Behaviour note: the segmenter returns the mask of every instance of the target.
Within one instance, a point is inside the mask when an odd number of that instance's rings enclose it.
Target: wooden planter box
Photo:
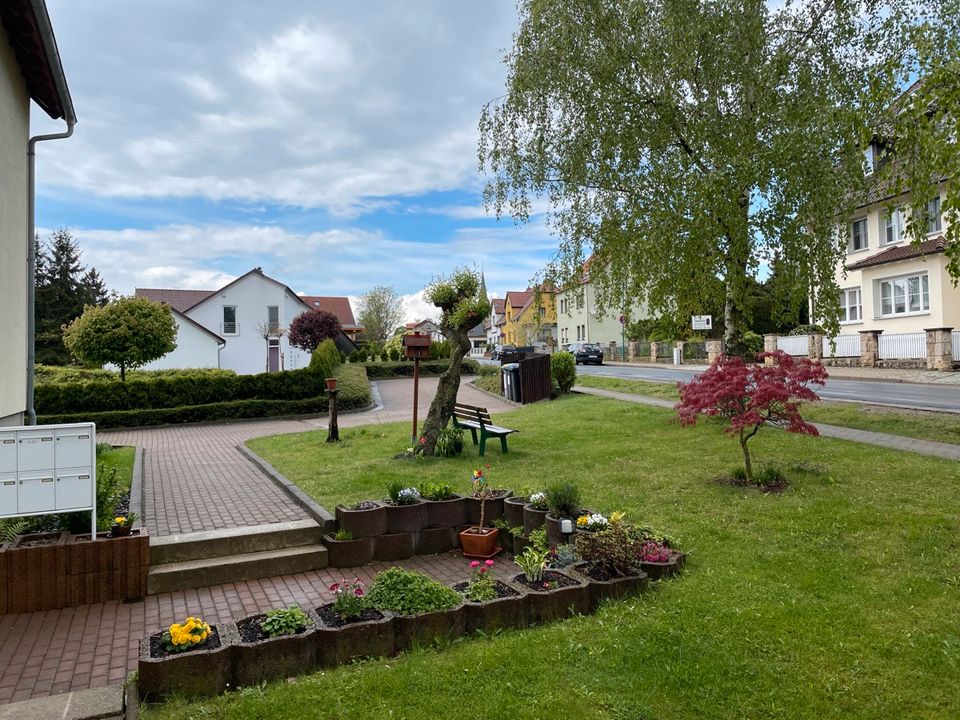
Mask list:
[[[338,529],[350,532],[354,539],[379,536],[387,531],[387,522],[386,507],[378,502],[377,507],[366,510],[351,510],[341,506],[335,508]]]
[[[237,637],[237,644],[233,654],[233,676],[232,683],[233,687],[254,685],[271,680],[297,676],[311,672],[316,668],[318,651],[317,626],[321,623],[312,611],[307,611],[307,615],[311,618],[311,625],[299,634],[272,638],[250,643],[243,642],[236,623],[231,623],[232,633]]]
[[[542,527],[545,523],[548,510],[537,510],[528,504],[523,507],[523,519],[524,535],[529,537],[532,532]]]
[[[232,679],[233,659],[238,639],[235,626],[230,622],[221,626],[213,626],[219,636],[220,646],[213,649],[192,650],[160,658],[153,658],[150,654],[150,637],[140,640],[137,687],[141,700],[157,700],[173,694],[185,697],[201,697],[222,694],[229,686]]]
[[[455,498],[444,500],[427,500],[427,528],[454,528],[465,523],[467,515],[467,498],[456,496]]]
[[[465,615],[463,602],[453,609],[422,613],[414,615],[394,615],[395,648],[399,652],[418,646],[431,645],[437,640],[450,640],[460,637],[465,634]]]
[[[91,541],[89,535],[56,534],[55,544],[26,546],[35,536],[26,536],[0,549],[0,614],[11,614],[55,609],[116,600],[125,601],[142,599],[147,593],[147,576],[149,569],[149,536],[143,528],[126,537],[111,538],[105,533],[98,533],[96,541]]]
[[[371,537],[364,537],[357,539],[342,541],[328,535],[324,537],[324,543],[328,551],[328,562],[330,567],[339,568],[347,568],[360,566],[374,561],[377,538]]]
[[[385,506],[387,523],[386,534],[409,533],[417,532],[427,526],[428,516],[427,503],[423,501],[408,505],[395,505],[389,504]]]
[[[386,657],[395,654],[394,620],[390,613],[382,613],[380,619],[351,623],[338,627],[327,626],[321,619],[316,632],[317,648],[317,658],[320,666],[331,667],[347,663],[354,659],[364,657]]]

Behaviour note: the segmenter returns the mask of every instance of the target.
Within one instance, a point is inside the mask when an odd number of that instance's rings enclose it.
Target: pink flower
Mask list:
[[[470,563],[470,568],[473,569],[477,568],[480,564],[479,561],[475,560]]]
[[[358,597],[362,597],[364,593],[363,594],[363,589],[359,587],[358,587],[354,589],[354,595]]]
[[[482,573],[486,573],[488,570],[488,568],[486,567],[480,567],[478,571],[478,572]]]
[[[487,567],[491,567],[495,564],[493,559],[487,559],[485,562],[485,563]]]
[[[330,586],[330,592],[334,592],[335,594],[339,588],[339,583],[335,583]]]

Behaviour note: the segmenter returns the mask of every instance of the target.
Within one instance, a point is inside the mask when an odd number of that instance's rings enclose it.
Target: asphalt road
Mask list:
[[[825,386],[819,393],[823,399],[854,401],[916,409],[953,412],[960,413],[960,386],[892,382],[888,381],[869,381],[837,378],[828,380]],[[689,381],[698,371],[669,366],[661,368],[605,365],[601,366],[583,365],[577,367],[578,373],[659,382]]]

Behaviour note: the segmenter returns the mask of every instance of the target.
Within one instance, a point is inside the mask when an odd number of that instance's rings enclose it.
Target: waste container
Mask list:
[[[682,365],[682,349],[676,346],[673,350],[673,365]]]
[[[517,402],[521,402],[520,380],[520,367],[519,363],[509,363],[502,365],[501,369],[503,374],[504,386],[504,395],[509,400]]]

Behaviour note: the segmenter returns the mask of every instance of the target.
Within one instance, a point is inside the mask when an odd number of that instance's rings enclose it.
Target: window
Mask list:
[[[268,330],[272,332],[279,331],[279,306],[267,306],[267,316]]]
[[[891,210],[886,219],[884,241],[885,244],[891,244],[900,242],[903,238],[904,222],[904,215],[902,209]]]
[[[930,307],[929,298],[929,286],[927,272],[914,275],[878,281],[880,304],[880,316],[887,316],[902,315],[929,311]]]
[[[850,323],[862,321],[861,292],[860,287],[846,289],[841,291],[841,308],[840,323]]]
[[[577,309],[582,309],[584,306],[584,298],[580,295],[577,299],[577,304],[576,302]]]
[[[864,151],[864,174],[867,176],[873,175],[875,164],[874,148],[871,143]]]
[[[853,221],[851,228],[851,234],[848,246],[848,252],[854,252],[868,248],[867,227],[867,219],[863,218]]]
[[[223,311],[222,334],[227,335],[238,335],[237,312],[237,306],[223,306]]]
[[[940,203],[940,197],[938,196],[927,204],[926,214],[927,224],[927,234],[940,232],[942,228],[941,222]]]

